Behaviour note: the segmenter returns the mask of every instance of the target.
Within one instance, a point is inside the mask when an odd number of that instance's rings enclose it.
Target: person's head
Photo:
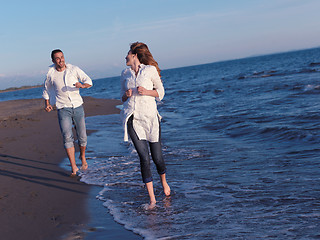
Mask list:
[[[135,42],[130,45],[130,49],[126,58],[127,62],[127,66],[128,65],[133,63],[130,61],[134,61],[134,58],[137,57],[140,63],[147,65],[151,65],[156,67],[160,77],[160,70],[158,66],[158,64],[154,59],[150,51],[149,50],[147,45],[141,42]]]
[[[126,65],[129,66],[139,65],[141,64],[137,56],[137,55],[132,53],[131,50],[129,50],[125,58],[126,62]]]
[[[56,49],[51,52],[51,57],[52,61],[55,65],[58,70],[58,68],[63,69],[65,66],[65,60],[63,52],[59,49]]]

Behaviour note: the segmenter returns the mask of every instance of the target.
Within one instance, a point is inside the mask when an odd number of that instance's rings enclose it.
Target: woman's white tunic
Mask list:
[[[146,140],[150,142],[159,142],[159,121],[162,119],[158,112],[156,101],[161,101],[165,94],[163,85],[157,70],[154,66],[141,64],[137,76],[136,76],[134,71],[130,68],[126,68],[121,75],[121,99],[127,89],[132,89],[132,96],[127,99],[123,104],[123,108],[121,114],[124,131],[124,141],[128,141],[127,122],[130,116],[133,115],[133,127],[140,140]],[[159,97],[155,98],[150,96],[140,95],[136,89],[141,86],[148,90],[157,90]]]

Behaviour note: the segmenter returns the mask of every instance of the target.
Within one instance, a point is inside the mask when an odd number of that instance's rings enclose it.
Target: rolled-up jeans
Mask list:
[[[79,146],[86,146],[87,144],[87,138],[85,122],[85,116],[83,107],[82,105],[76,108],[66,108],[58,109],[58,117],[61,133],[62,133],[64,146],[66,149],[74,147],[74,138],[72,128],[73,130],[73,124],[75,127]]]
[[[133,116],[131,116],[128,121],[127,123],[127,127],[128,133],[132,141],[139,156],[140,160],[140,165],[142,177],[143,182],[146,183],[153,181],[150,165],[150,159],[149,155],[148,142],[149,144],[150,150],[153,161],[155,163],[157,170],[158,174],[161,175],[165,173],[166,171],[166,166],[163,158],[160,137],[161,139],[161,132],[160,123],[159,126],[159,141],[157,142],[149,142],[145,140],[139,140],[139,139],[133,127]]]

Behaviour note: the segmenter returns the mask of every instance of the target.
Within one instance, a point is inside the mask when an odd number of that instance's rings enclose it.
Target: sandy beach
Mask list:
[[[43,99],[33,99],[31,100],[19,100],[0,102],[0,187],[0,211],[1,239],[11,240],[22,239],[42,240],[59,239],[64,235],[63,239],[83,239],[86,225],[90,219],[90,214],[88,210],[88,195],[90,191],[90,186],[80,182],[78,178],[70,178],[69,172],[59,167],[59,163],[66,157],[58,124],[56,111],[48,113],[43,110],[44,103]],[[84,97],[86,116],[116,114],[120,112],[115,106],[121,103],[117,100],[96,99],[89,97]],[[110,224],[116,224],[111,217]]]

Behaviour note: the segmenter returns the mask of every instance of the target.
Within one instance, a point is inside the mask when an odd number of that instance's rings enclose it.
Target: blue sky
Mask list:
[[[12,0],[1,4],[0,27],[1,56],[0,73],[1,89],[42,83],[51,61],[50,54],[53,49],[59,48],[64,51],[67,62],[81,67],[88,75],[94,79],[117,76],[125,66],[124,58],[129,48],[129,44],[136,41],[141,41],[147,43],[152,53],[162,69],[166,69],[272,53],[316,47],[320,47],[320,0],[161,0],[135,1],[119,0],[59,0],[53,1],[37,0],[22,1]]]

